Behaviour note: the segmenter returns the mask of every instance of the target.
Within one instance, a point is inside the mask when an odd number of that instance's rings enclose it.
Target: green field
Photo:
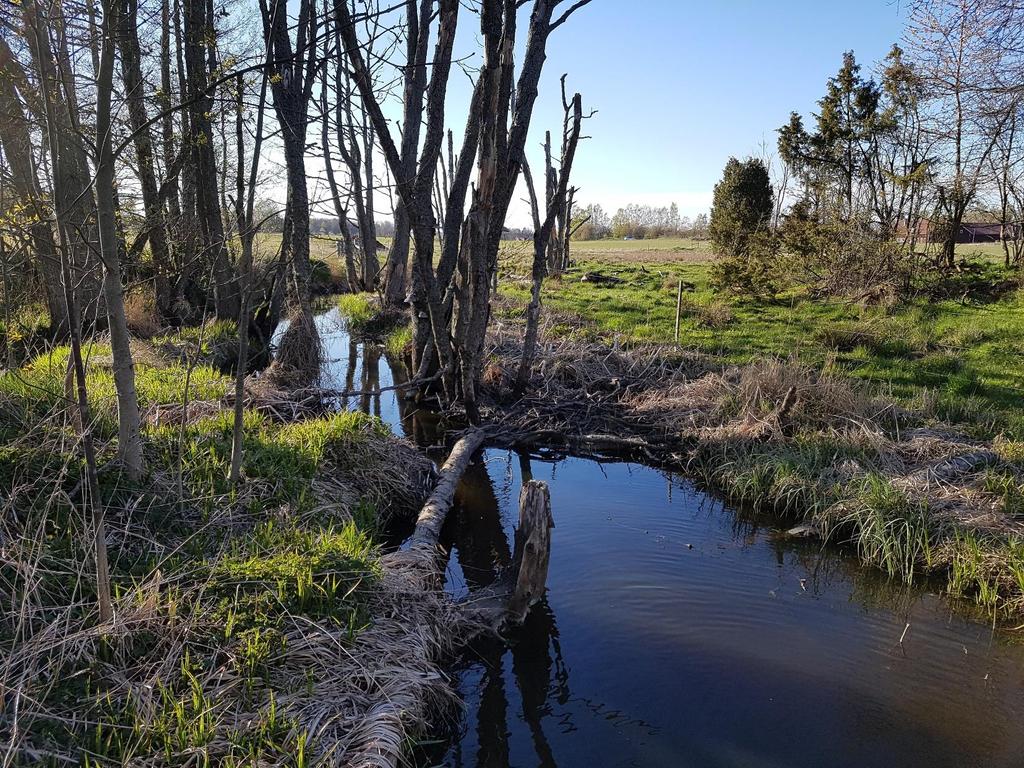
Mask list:
[[[764,357],[796,357],[819,366],[830,366],[869,384],[904,404],[938,418],[959,423],[972,433],[988,436],[1001,433],[1019,440],[1024,434],[1024,295],[1016,290],[995,298],[931,301],[919,298],[893,308],[867,307],[841,299],[811,299],[796,290],[774,301],[754,302],[718,294],[710,288],[710,254],[697,259],[693,242],[671,240],[582,243],[573,249],[574,267],[568,274],[545,281],[544,305],[567,315],[560,327],[565,333],[587,333],[638,341],[672,343],[678,283],[685,282],[679,344],[720,358],[727,363],[743,364]],[[501,293],[523,302],[528,296],[525,262],[506,250]],[[579,280],[587,270],[622,279],[620,284],[605,286]],[[986,255],[997,256],[998,243]]]

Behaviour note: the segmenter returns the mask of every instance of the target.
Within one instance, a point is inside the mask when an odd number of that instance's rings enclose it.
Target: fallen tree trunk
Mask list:
[[[434,490],[419,514],[414,532],[410,539],[408,550],[420,550],[427,549],[432,552],[436,549],[443,524],[454,499],[455,492],[459,482],[477,449],[481,446],[485,438],[485,433],[481,430],[475,430],[463,436],[456,444],[441,470],[439,478]]]
[[[449,635],[435,653],[423,653],[419,663],[423,669],[431,669],[437,662],[437,657],[451,652],[457,642],[464,642],[481,633],[500,630],[511,623],[522,623],[531,606],[543,598],[550,554],[550,530],[553,526],[548,488],[544,482],[528,481],[522,489],[520,500],[520,524],[516,534],[515,564],[501,585],[463,605],[457,616],[450,619]],[[474,430],[465,434],[455,445],[441,470],[435,487],[418,516],[415,529],[406,548],[385,556],[382,560],[384,579],[408,599],[417,601],[440,590],[445,557],[439,546],[440,535],[461,478],[487,436],[485,430]],[[404,764],[407,722],[423,722],[432,703],[424,698],[425,686],[415,691],[400,692],[375,706],[372,714],[359,727],[353,740],[372,744],[372,762],[362,764],[389,768]]]
[[[410,686],[378,696],[370,705],[368,717],[351,730],[348,739],[356,759],[352,764],[369,768],[396,768],[407,763],[410,726],[420,727],[434,716],[440,691],[451,691],[438,664],[453,651],[462,633],[459,624],[466,619],[458,612],[442,616],[440,629],[437,619],[421,608],[431,600],[451,606],[446,600],[439,601],[443,560],[438,547],[439,536],[461,478],[485,438],[484,431],[474,430],[464,435],[456,444],[441,470],[437,483],[418,516],[416,527],[408,547],[382,557],[382,580],[386,590],[402,598],[404,605],[392,605],[389,610],[410,612],[409,620],[400,623],[405,636],[388,637],[383,645],[391,649],[402,649],[406,655],[401,662],[409,671]]]

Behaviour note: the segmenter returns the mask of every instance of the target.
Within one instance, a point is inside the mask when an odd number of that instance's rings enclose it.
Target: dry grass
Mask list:
[[[124,299],[126,320],[129,329],[133,334],[146,339],[151,338],[161,333],[163,329],[159,319],[155,299],[151,291],[136,290],[129,293]]]
[[[810,523],[827,539],[856,542],[864,560],[908,581],[921,571],[955,572],[958,537],[982,537],[986,564],[950,586],[950,593],[984,597],[984,606],[1005,617],[1024,610],[1024,452],[1015,443],[975,441],[868,392],[863,386],[832,371],[789,359],[763,359],[744,366],[724,366],[709,357],[683,352],[670,345],[633,344],[627,347],[593,341],[582,324],[579,333],[566,332],[568,317],[548,315],[542,332],[530,390],[515,402],[497,377],[484,383],[491,397],[489,417],[503,426],[509,444],[562,444],[575,453],[628,452],[656,462],[683,466],[737,499]],[[519,359],[521,331],[515,311],[506,308],[490,336],[490,365],[495,371],[513,365]]]
[[[323,353],[320,336],[311,312],[299,310],[290,316],[288,326],[280,338],[273,362],[264,377],[279,389],[299,389],[316,383],[319,379]]]

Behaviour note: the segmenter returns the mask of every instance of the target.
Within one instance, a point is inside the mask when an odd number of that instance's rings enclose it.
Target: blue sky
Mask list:
[[[763,141],[774,151],[776,132],[794,109],[808,117],[824,91],[826,80],[838,71],[844,51],[853,49],[864,70],[869,72],[902,36],[905,11],[895,0],[859,0],[855,3],[834,0],[723,0],[704,2],[677,0],[593,0],[552,35],[526,152],[536,173],[542,166],[541,140],[549,128],[556,137],[561,128],[560,75],[568,73],[568,87],[583,94],[585,110],[599,111],[584,127],[589,137],[577,154],[572,181],[580,190],[578,203],[600,203],[609,214],[631,202],[662,206],[676,201],[682,214],[690,217],[709,210],[712,192],[728,157],[760,154]],[[463,134],[472,81],[456,70],[450,84],[446,112],[458,146]],[[462,7],[455,57],[465,56],[469,68],[479,63],[479,17]],[[313,156],[306,163],[319,215],[333,216],[320,164]],[[532,226],[523,183],[509,211],[508,226]],[[377,210],[383,218],[390,211],[385,193],[378,189]],[[397,97],[384,106],[390,117],[398,120],[401,108]],[[530,4],[520,14],[520,38],[525,38]],[[274,189],[282,201],[285,193],[282,172]]]
[[[904,9],[890,0],[860,0],[856,3],[829,0],[685,2],[678,0],[594,0],[557,31],[551,40],[529,150],[535,164],[541,162],[538,144],[545,128],[558,129],[560,120],[558,77],[568,71],[570,89],[581,91],[586,107],[600,110],[585,128],[592,138],[582,145],[572,177],[584,202],[599,202],[610,212],[630,201],[662,205],[675,200],[684,215],[694,215],[709,208],[712,189],[729,155],[757,154],[762,140],[774,147],[776,130],[794,109],[808,115],[823,92],[825,81],[838,70],[844,50],[852,49],[866,71],[875,65],[902,36]],[[510,225],[527,224],[525,206],[517,205],[510,213]]]

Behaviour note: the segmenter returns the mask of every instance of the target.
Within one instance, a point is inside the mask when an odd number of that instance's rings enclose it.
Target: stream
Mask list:
[[[492,582],[511,558],[519,489],[525,475],[549,483],[555,523],[547,595],[508,643],[485,639],[466,650],[453,672],[453,683],[466,705],[449,733],[419,751],[421,766],[739,766],[755,768],[806,766],[1024,766],[1024,645],[1009,635],[973,621],[926,582],[909,587],[859,565],[854,552],[784,537],[771,520],[729,505],[681,477],[632,463],[571,458],[551,460],[488,449],[464,479],[443,536],[451,548],[446,588],[458,598]],[[379,348],[351,343],[335,309],[317,317],[328,354],[322,383],[337,389],[374,389],[397,380]],[[377,414],[398,432],[422,443],[429,426],[391,391],[338,404]]]

